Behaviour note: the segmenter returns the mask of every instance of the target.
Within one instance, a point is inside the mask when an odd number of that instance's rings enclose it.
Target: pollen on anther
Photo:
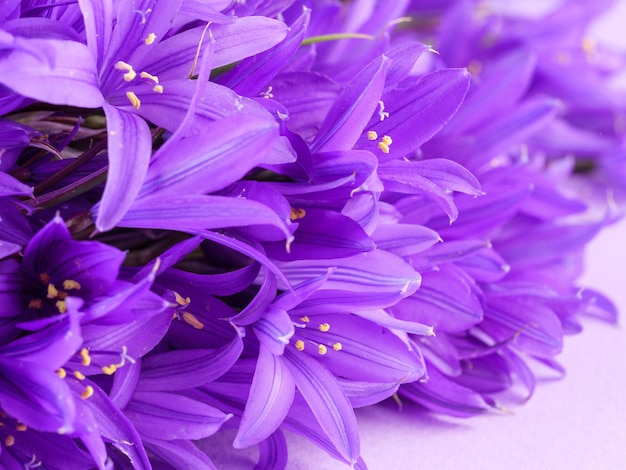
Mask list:
[[[382,142],[378,142],[378,147],[383,153],[388,154],[390,150],[388,145]]]
[[[298,351],[303,351],[305,346],[305,345],[304,341],[300,340],[298,340],[295,342],[295,346]]]
[[[47,298],[49,299],[53,299],[57,297],[59,293],[59,292],[54,285],[55,284],[50,283],[49,285],[48,283],[47,294]]]
[[[158,84],[160,85],[155,85],[152,90],[153,91],[157,93],[162,94],[164,90],[162,85]]]
[[[152,81],[156,84],[159,84],[159,80],[158,76],[156,76],[144,71],[143,70],[140,74],[140,78],[148,79]]]
[[[304,323],[306,323],[310,322],[310,318],[309,317],[305,315],[306,316],[301,317],[300,320],[301,321]]]
[[[133,107],[137,110],[140,108],[141,103],[139,99],[135,93],[131,91],[127,91],[126,94],[127,98],[130,102]]]
[[[15,442],[15,438],[11,435],[7,435],[4,441],[5,446],[9,447],[13,446]]]
[[[81,284],[76,281],[69,279],[63,281],[63,289],[66,290],[80,290],[81,288]]]
[[[84,380],[86,376],[79,371],[74,371],[73,374],[78,380]]]
[[[189,297],[182,297],[179,293],[175,292],[174,293],[175,301],[178,305],[183,306],[184,306],[188,305],[191,301]]]
[[[89,354],[89,352],[86,348],[82,348],[79,354],[80,354],[82,360],[81,363],[84,366],[89,366],[91,363],[91,358]]]
[[[325,345],[321,344],[319,345],[318,346],[318,352],[320,355],[324,355],[326,354],[328,349],[327,348]]]
[[[192,314],[188,312],[184,312],[182,315],[182,319],[187,323],[196,329],[200,329],[204,328],[204,323],[203,323],[199,320]]]
[[[330,324],[328,323],[323,323],[319,325],[319,330],[322,332],[328,332],[330,329]]]
[[[387,145],[391,145],[393,142],[392,138],[390,136],[386,135],[384,135],[381,140],[381,142]]]
[[[123,61],[119,61],[115,63],[114,67],[116,70],[127,71],[133,70],[133,67],[129,64]]]
[[[125,81],[129,82],[133,80],[135,78],[137,74],[136,73],[131,65],[123,61],[118,61],[114,66],[114,68],[121,71],[125,71],[124,75],[123,76]]]
[[[367,139],[371,141],[375,141],[378,137],[378,135],[376,131],[373,131],[371,130],[367,132]]]
[[[290,213],[290,220],[293,221],[303,218],[306,214],[306,213],[305,209],[299,208],[301,209],[297,209],[291,208]]]
[[[57,309],[60,313],[66,313],[67,309],[67,306],[65,301],[63,300],[59,300],[55,302],[55,305]]]
[[[342,350],[342,344],[339,342],[337,342],[333,344],[333,348],[335,351],[339,351]]]
[[[104,374],[108,375],[112,375],[116,372],[117,368],[118,367],[114,364],[113,364],[109,366],[104,366],[100,369],[102,370]]]
[[[143,42],[147,45],[152,45],[155,41],[157,37],[155,33],[150,33]]]
[[[16,430],[22,432],[26,431],[28,429],[26,425],[22,423],[20,423],[15,426],[15,428]]]
[[[80,395],[81,399],[87,399],[94,395],[94,390],[92,386],[88,384]]]
[[[67,375],[66,369],[60,368],[58,369],[57,369],[56,373],[59,378],[64,379]]]
[[[385,105],[383,101],[381,99],[379,102],[378,100],[379,109],[378,113],[379,115],[380,121],[382,121],[390,116],[389,112],[384,111],[385,109]]]

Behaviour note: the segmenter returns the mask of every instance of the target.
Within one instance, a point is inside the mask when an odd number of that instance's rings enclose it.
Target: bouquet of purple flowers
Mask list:
[[[304,436],[347,465],[364,470],[354,409],[393,398],[448,415],[466,418],[498,407],[501,396],[530,397],[535,386],[534,363],[562,371],[556,359],[566,334],[578,332],[584,314],[616,321],[616,309],[602,294],[576,285],[584,246],[606,225],[618,219],[626,185],[626,96],[613,86],[626,58],[587,37],[588,23],[610,7],[612,1],[563,0],[557,9],[532,16],[479,0],[350,0],[7,0],[0,3],[0,465],[5,469],[215,469],[202,438],[233,429],[233,448],[258,447],[258,469],[283,469],[289,461],[284,429]]]

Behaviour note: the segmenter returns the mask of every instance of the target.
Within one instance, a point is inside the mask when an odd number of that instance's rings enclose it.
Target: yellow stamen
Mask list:
[[[76,281],[68,279],[64,281],[63,282],[63,289],[66,290],[77,290],[81,289],[81,285]]]
[[[479,74],[482,70],[482,63],[477,60],[473,60],[468,64],[467,69],[470,74],[475,76]]]
[[[571,57],[568,53],[564,52],[561,51],[556,54],[556,61],[562,64],[569,64],[571,61]]]
[[[56,374],[60,377],[58,378],[64,379],[67,375],[66,369],[60,368],[56,371]]]
[[[325,332],[329,331],[330,327],[330,324],[328,323],[323,323],[319,325],[319,329],[321,332]]]
[[[305,345],[304,341],[300,340],[298,340],[295,342],[295,346],[298,351],[303,351],[305,346]]]
[[[73,374],[77,379],[82,381],[83,380],[85,379],[85,375],[83,374],[79,371],[74,371]]]
[[[25,425],[26,424],[20,423],[16,425],[16,430],[23,432],[27,430],[27,426]]]
[[[133,67],[129,64],[123,61],[118,61],[114,66],[114,67],[116,70],[125,71],[129,71],[133,70]]]
[[[135,93],[131,91],[127,91],[126,94],[127,98],[130,102],[133,107],[137,110],[140,108],[141,103],[139,99]]]
[[[54,285],[55,284],[50,283],[49,285],[48,283],[47,294],[47,298],[49,299],[53,299],[57,297],[59,293],[59,292]]]
[[[183,298],[181,295],[176,292],[174,292],[175,300],[177,304],[181,306],[185,306],[189,304],[190,302],[190,298],[188,297]]]
[[[293,221],[303,218],[306,214],[306,213],[305,209],[300,208],[300,209],[291,208],[290,213],[290,220]]]
[[[390,113],[389,112],[385,112],[385,105],[383,101],[381,100],[379,101],[378,102],[379,106],[379,110],[378,112],[380,120],[381,121],[383,121],[390,116]]]
[[[81,399],[87,399],[94,395],[94,390],[92,386],[91,385],[87,385],[84,390],[80,395]]]
[[[371,141],[375,141],[378,137],[378,135],[376,131],[368,131],[367,134],[367,139]]]
[[[160,83],[159,82],[159,78],[156,76],[144,71],[143,70],[140,74],[140,78],[148,79],[152,81],[156,84]]]
[[[124,80],[128,82],[133,80],[135,78],[137,74],[136,73],[131,65],[127,63],[122,61],[118,61],[114,66],[114,68],[118,70],[125,71],[124,75]]]
[[[67,309],[67,307],[66,302],[62,300],[59,300],[55,302],[55,305],[59,312],[62,313],[66,313]]]
[[[150,33],[143,42],[147,45],[152,45],[155,41],[157,37],[154,33]]]
[[[162,85],[155,85],[152,90],[157,93],[162,94],[164,90]]]
[[[13,446],[15,442],[15,438],[11,435],[9,435],[5,438],[4,442],[5,446],[9,447]]]
[[[581,47],[584,52],[588,55],[591,55],[596,52],[596,40],[593,38],[588,36],[584,38],[583,38],[581,43]]]
[[[388,145],[382,142],[378,142],[378,147],[383,153],[388,154],[390,150]]]
[[[390,136],[386,135],[384,135],[381,141],[383,143],[387,145],[391,145],[393,142],[392,138]]]
[[[310,322],[310,320],[308,316],[304,316],[300,318],[300,321],[304,322],[302,323],[306,323]]]
[[[333,348],[335,351],[339,351],[342,350],[342,344],[339,342],[337,342],[333,344]]]
[[[112,375],[116,372],[117,368],[117,366],[113,364],[109,366],[104,366],[101,368],[104,374],[108,375]]]
[[[325,355],[327,352],[327,347],[325,345],[321,344],[318,347],[318,353],[321,355]]]
[[[81,362],[83,366],[89,366],[91,363],[91,358],[89,354],[89,352],[86,348],[82,348],[79,354],[81,355],[82,360]]]
[[[182,316],[182,319],[187,323],[196,329],[200,329],[204,328],[204,323],[203,323],[199,320],[192,314],[188,312],[184,312]]]

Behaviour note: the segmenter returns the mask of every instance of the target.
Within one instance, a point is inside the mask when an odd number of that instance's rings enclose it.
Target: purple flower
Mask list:
[[[52,23],[47,26],[56,33],[51,36],[27,20],[18,20],[4,25],[1,39],[3,52],[0,59],[1,83],[24,96],[49,103],[87,108],[103,108],[107,120],[109,165],[107,182],[96,224],[99,231],[109,230],[116,224],[133,201],[145,177],[151,154],[151,137],[146,118],[173,131],[177,125],[172,113],[181,120],[194,92],[194,82],[188,79],[193,70],[195,48],[203,38],[198,27],[164,40],[180,6],[179,0],[165,2],[145,1],[140,4],[123,2],[117,7],[115,25],[113,26],[114,5],[109,1],[101,3],[87,1],[79,2],[85,25],[86,44],[77,41],[75,32],[65,24]],[[285,32],[282,23],[270,20],[249,18],[213,28],[219,45],[221,36],[225,37],[224,48],[216,48],[214,67],[226,64],[260,51],[281,40]],[[223,106],[209,111],[209,116],[215,117],[235,111],[244,104],[233,101],[227,105],[222,97]],[[227,91],[210,87],[209,96],[228,95]],[[249,37],[262,33],[263,41],[251,43]],[[39,86],[40,77],[45,77],[46,87]]]
[[[580,331],[580,315],[595,315],[614,322],[616,313],[608,298],[577,286],[583,248],[615,215],[614,202],[603,195],[624,193],[622,168],[622,133],[612,118],[624,105],[609,89],[609,79],[624,65],[583,39],[589,18],[607,7],[569,0],[553,12],[531,20],[506,11],[480,10],[478,1],[444,2],[226,1],[94,2],[81,0],[76,4],[10,1],[0,15],[0,112],[9,113],[0,123],[0,299],[5,303],[0,325],[1,466],[41,465],[50,468],[215,468],[211,435],[232,429],[234,448],[258,446],[258,468],[286,468],[290,465],[284,430],[300,434],[346,465],[365,469],[354,408],[372,405],[390,397],[412,401],[436,412],[465,418],[499,407],[494,397],[506,393],[529,398],[535,387],[532,361],[563,372],[556,360],[568,334]]]

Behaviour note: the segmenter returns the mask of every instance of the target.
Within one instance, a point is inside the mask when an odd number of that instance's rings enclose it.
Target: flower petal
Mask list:
[[[372,151],[380,157],[382,161],[397,159],[412,153],[439,131],[445,125],[461,106],[469,87],[470,75],[465,69],[444,69],[433,72],[422,77],[412,87],[393,90],[383,95],[382,99],[389,116],[382,120],[376,115],[368,124],[368,130],[374,131],[380,136],[389,135],[393,140],[388,153],[382,154],[376,147],[376,142],[370,141],[363,135],[356,147]]]
[[[365,127],[376,107],[380,98],[384,84],[385,74],[390,61],[386,57],[382,56],[365,67],[342,92],[333,104],[319,130],[317,136],[311,144],[311,150],[315,152],[322,151],[345,150],[351,149],[361,135]]]
[[[137,386],[137,392],[151,392],[164,391],[171,392],[201,386],[218,378],[228,370],[240,356],[243,344],[239,336],[235,336],[230,342],[223,347],[215,350],[209,349],[200,350],[196,349],[189,349],[170,351],[151,355],[144,358],[139,382]]]
[[[124,408],[124,413],[131,421],[140,434],[149,438],[166,440],[187,439],[202,439],[215,433],[230,416],[225,414],[213,407],[191,398],[178,394],[163,392],[137,392],[130,403]]]
[[[96,227],[100,232],[112,229],[120,220],[131,205],[139,191],[147,173],[151,154],[151,137],[148,125],[141,117],[106,104],[104,106],[108,127],[108,155],[109,165],[107,179],[103,195],[97,209]]]
[[[0,37],[0,48],[6,48],[0,59],[0,83],[23,96],[47,103],[92,108],[101,107],[105,99],[99,89],[95,61],[88,48],[83,44],[72,41],[52,39],[30,39],[15,37],[5,32]]]
[[[298,389],[306,401],[315,418],[341,456],[349,462],[356,462],[360,454],[360,445],[356,419],[351,404],[339,386],[334,376],[313,358],[287,347],[284,358]]]
[[[254,376],[245,410],[244,410],[238,432],[233,444],[235,448],[243,448],[258,443],[267,438],[276,431],[283,421],[289,410],[293,400],[295,389],[295,382],[283,358],[275,355],[261,344]]]

